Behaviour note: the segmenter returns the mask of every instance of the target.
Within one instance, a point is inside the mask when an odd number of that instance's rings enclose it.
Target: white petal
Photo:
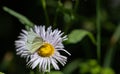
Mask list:
[[[65,52],[69,55],[71,55],[69,52],[64,49],[58,49],[56,50],[61,50]]]
[[[37,60],[33,61],[32,68],[33,70],[39,63],[40,59],[35,59]]]
[[[57,62],[53,59],[51,59],[51,62],[53,66],[56,70],[59,70],[59,68],[57,64],[56,65]]]

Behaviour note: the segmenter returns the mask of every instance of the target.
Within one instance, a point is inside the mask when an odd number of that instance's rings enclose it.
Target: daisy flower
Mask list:
[[[63,66],[65,65],[67,61],[67,57],[60,54],[60,51],[64,51],[66,53],[70,55],[71,54],[64,49],[64,44],[63,46],[62,42],[67,39],[67,36],[61,36],[65,33],[62,33],[60,30],[56,29],[52,31],[52,30],[51,26],[46,29],[45,30],[45,26],[34,26],[34,28],[32,28],[28,31],[24,30],[22,30],[22,33],[20,33],[19,39],[15,41],[16,50],[17,54],[21,56],[22,57],[26,58],[27,64],[27,65],[33,69],[37,67],[38,66],[40,71],[46,72],[46,71],[50,72],[50,69],[51,65],[52,65],[54,69],[59,70],[58,62],[62,64]]]

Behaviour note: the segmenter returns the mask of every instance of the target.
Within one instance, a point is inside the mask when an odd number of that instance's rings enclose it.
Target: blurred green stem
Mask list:
[[[76,0],[74,10],[76,12],[79,4],[79,0]]]
[[[33,70],[30,70],[30,74],[35,74]]]
[[[46,72],[45,74],[50,74],[50,72]]]
[[[100,59],[101,53],[101,30],[100,17],[100,0],[97,0],[97,1],[96,5],[97,3],[96,7],[97,19],[96,18],[97,31],[97,53],[98,61],[100,62],[101,57]]]
[[[116,43],[119,41],[120,37],[120,32],[119,34],[120,30],[120,24],[119,24],[116,30],[111,39],[110,44],[110,49],[108,50],[104,59],[104,67],[110,67],[112,60],[116,51]]]
[[[64,33],[67,34],[69,29],[71,25],[71,22],[67,23],[66,24],[64,27]]]
[[[28,19],[28,18],[17,12],[5,6],[4,5],[3,10],[7,12],[18,19],[19,19],[20,22],[25,25],[26,29],[29,30],[29,28],[33,27],[34,25],[35,24]]]
[[[112,63],[112,58],[114,57],[115,51],[115,47],[113,45],[112,48],[111,46],[109,50],[108,50],[104,59],[104,67],[110,67],[111,61]]]
[[[56,12],[53,23],[53,27],[56,28],[57,24],[56,21],[57,23],[58,12],[59,8],[57,6]]]
[[[49,22],[50,24],[48,14],[46,8],[46,0],[41,0],[43,9],[44,11],[47,24],[47,26],[49,26]]]
[[[41,74],[50,74],[50,72],[44,72]]]

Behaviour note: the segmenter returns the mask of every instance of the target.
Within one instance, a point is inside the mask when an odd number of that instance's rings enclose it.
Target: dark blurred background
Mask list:
[[[45,18],[45,14],[40,0],[0,0],[0,71],[10,74],[25,74],[29,73],[29,68],[27,68],[26,64],[25,59],[20,58],[20,56],[17,56],[16,53],[15,49],[14,42],[21,31],[21,29],[25,29],[24,25],[20,23],[18,19],[17,19],[13,16],[9,14],[2,9],[3,6],[6,6],[23,15],[30,19],[33,22],[38,25],[43,25],[47,24]],[[64,29],[65,25],[70,23],[71,24],[66,34],[69,34],[71,30],[76,29],[84,29],[89,31],[92,32],[95,37],[96,37],[97,32],[96,31],[96,23],[95,25],[96,17],[96,0],[79,0],[78,6],[75,12],[73,12],[73,14],[75,17],[76,18],[71,21],[73,22],[66,22],[64,18],[65,14],[61,13],[63,12],[67,14],[69,14],[69,11],[65,11],[65,12],[61,10],[58,14],[56,22],[57,25],[53,28],[58,28],[64,31]],[[103,64],[104,57],[110,44],[110,40],[113,34],[119,23],[120,17],[120,0],[100,0],[101,2],[101,39],[101,49],[101,67]],[[93,44],[92,43],[88,37],[85,37],[82,41],[76,44],[67,44],[66,43],[65,48],[73,55],[69,57],[68,62],[80,58],[87,60],[85,59],[97,59],[96,54],[96,46]],[[50,21],[50,25],[53,25],[54,21],[54,17],[56,16],[57,2],[59,0],[46,0],[47,2],[47,12],[49,16]],[[120,73],[119,69],[120,67],[120,62],[119,58],[120,54],[119,49],[120,49],[119,44],[120,46],[120,41],[118,41],[118,43],[116,45],[116,51],[112,63],[112,67],[115,71],[118,74]],[[76,0],[61,0],[62,3],[66,6],[68,6],[67,3],[72,5],[72,9],[74,9],[74,7]]]

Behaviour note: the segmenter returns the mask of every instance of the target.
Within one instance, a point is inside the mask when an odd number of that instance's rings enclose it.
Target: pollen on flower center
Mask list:
[[[54,48],[51,44],[47,43],[44,43],[37,51],[38,54],[43,57],[50,57],[53,53],[54,55]]]

